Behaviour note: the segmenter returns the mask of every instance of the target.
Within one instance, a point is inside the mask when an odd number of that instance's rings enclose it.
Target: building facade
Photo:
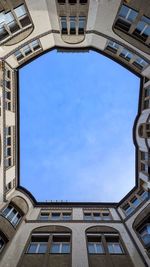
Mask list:
[[[0,267],[102,267],[150,267],[150,131],[150,4],[148,0],[32,0],[0,0],[0,153]],[[133,126],[133,134],[136,151],[136,163],[135,186],[119,203],[110,203],[52,202],[38,203],[27,189],[21,187],[19,169],[20,162],[19,151],[19,69],[37,57],[53,49],[60,51],[69,51],[83,52],[94,50],[112,59],[131,71],[140,78],[139,99],[138,113]]]

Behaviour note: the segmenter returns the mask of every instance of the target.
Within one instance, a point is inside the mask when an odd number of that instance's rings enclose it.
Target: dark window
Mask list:
[[[119,237],[118,236],[114,237],[116,236],[106,236],[106,239],[108,251],[110,254],[123,254],[124,252],[119,240]]]
[[[91,254],[103,254],[104,252],[104,250],[101,239],[101,236],[95,236],[89,235],[88,237],[87,235],[88,247],[88,253]]]
[[[10,205],[8,205],[2,212],[3,216],[7,219],[15,226],[18,224],[21,219],[22,216],[20,214],[17,210],[17,209]]]
[[[40,235],[42,236],[37,235],[33,235],[31,238],[31,241],[27,251],[27,253],[34,254],[42,254],[46,253],[47,249],[47,245],[49,237],[50,236]]]
[[[62,235],[57,235],[55,236],[54,234],[52,241],[50,252],[50,253],[55,254],[69,254],[71,249],[70,246],[71,248],[70,241],[70,236],[64,235],[60,236]]]

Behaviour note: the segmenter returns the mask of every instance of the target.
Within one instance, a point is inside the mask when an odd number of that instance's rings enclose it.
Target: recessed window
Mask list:
[[[142,242],[147,251],[150,252],[150,215],[148,215],[148,217],[144,219],[144,221],[142,223],[136,230],[137,231]]]
[[[134,210],[135,209],[131,206],[129,205],[131,204],[126,204],[123,208],[125,212],[125,213],[127,216],[133,212]]]
[[[119,240],[119,237],[117,236],[106,236],[107,247],[108,249],[109,254],[122,254],[124,253],[123,249]]]
[[[20,222],[22,216],[20,214],[17,209],[10,205],[8,205],[2,212],[3,216],[7,219],[15,226]]]
[[[58,4],[65,4],[66,2],[66,0],[57,0],[58,2]]]
[[[67,221],[65,220],[70,220],[72,219],[72,215],[71,212],[47,212],[41,211],[41,213],[39,219],[40,220],[62,220]]]
[[[134,32],[132,33],[136,36],[141,39],[141,40],[146,41],[147,39],[150,35],[150,19],[144,16],[143,16],[139,22],[138,23]]]
[[[0,234],[0,254],[4,248],[6,244],[6,243],[1,233]]]
[[[52,243],[50,251],[51,254],[69,254],[71,249],[70,240],[70,236],[64,235],[65,236],[61,235],[63,236],[59,235],[57,237],[57,235],[55,236],[54,234],[52,241]]]
[[[62,34],[77,35],[83,35],[85,31],[86,23],[86,17],[84,16],[71,16],[67,17],[64,16],[60,17],[61,31]]]
[[[148,192],[146,191],[142,188],[141,190],[134,194],[136,195],[130,199],[129,198],[129,202],[123,206],[123,209],[125,213],[127,216],[131,214],[134,210],[135,211],[138,206],[144,201],[148,198]]]
[[[150,123],[142,123],[144,124],[140,124],[139,127],[139,134],[141,138],[149,138],[150,136]]]
[[[126,32],[128,32],[132,23],[134,22],[138,14],[139,13],[134,10],[130,8],[125,5],[122,5],[122,6],[118,15],[118,18],[116,22],[115,27],[120,29]]]
[[[42,254],[46,253],[47,249],[47,247],[49,236],[43,235],[39,236],[41,235],[34,235],[31,237],[31,241],[29,246],[27,250],[27,253],[34,254]]]
[[[6,128],[6,139],[5,154],[5,164],[6,168],[13,166],[13,136],[14,138],[13,129],[15,129],[11,126],[7,127]]]
[[[26,58],[26,57],[31,55],[35,53],[36,51],[41,50],[41,45],[39,40],[35,40],[33,41],[27,45],[26,45],[19,50],[15,51],[14,55],[17,60],[17,61],[21,61],[21,60]]]
[[[148,65],[148,63],[143,59],[139,57],[137,58],[136,59],[133,63],[133,66],[134,64],[137,68],[142,69],[147,67]]]
[[[104,254],[104,250],[103,245],[101,241],[101,236],[95,236],[97,235],[92,236],[88,235],[90,236],[87,236],[88,248],[88,253],[91,254]]]
[[[69,4],[72,4],[73,5],[77,3],[77,0],[68,0]]]
[[[110,220],[112,219],[110,214],[109,211],[105,210],[107,211],[103,211],[103,210],[99,212],[98,211],[92,212],[84,212],[84,220],[99,220],[97,221],[102,220]]]
[[[131,52],[126,49],[123,49],[120,54],[120,56],[124,58],[128,61],[130,61],[132,59],[133,55]]]
[[[4,11],[0,12],[0,41],[6,40],[11,38],[18,33],[19,33],[27,27],[31,26],[32,24],[24,4],[23,4],[13,9],[12,9],[8,12],[5,13]]]

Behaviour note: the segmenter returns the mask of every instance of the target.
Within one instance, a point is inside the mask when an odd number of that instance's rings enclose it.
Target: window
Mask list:
[[[124,58],[128,61],[130,61],[132,59],[133,55],[131,52],[126,49],[123,49],[120,54],[120,56]]]
[[[19,50],[15,51],[14,55],[18,62],[19,61],[20,61],[26,57],[35,53],[36,51],[41,50],[41,45],[39,40],[35,40],[33,41],[27,45],[26,45]]]
[[[107,50],[109,50],[114,53],[116,53],[120,46],[116,43],[112,41],[108,41],[107,48],[106,46]]]
[[[20,214],[17,210],[17,209],[12,206],[13,205],[8,205],[2,212],[3,216],[10,221],[13,225],[14,226],[16,226],[20,221],[22,216]]]
[[[21,31],[25,29],[23,28],[29,27],[32,25],[26,9],[24,4],[23,4],[13,9],[12,9],[8,12],[3,12],[5,11],[0,12],[0,41],[6,40],[11,38],[16,34]]]
[[[50,251],[51,254],[69,254],[70,252],[70,235],[53,235],[51,248]]]
[[[139,57],[138,56],[134,62],[133,61],[133,65],[134,65],[138,68],[142,70],[143,69],[147,67],[148,65],[148,63],[143,59]]]
[[[141,19],[138,23],[135,30],[134,29],[133,35],[134,35],[144,41],[148,40],[147,39],[150,35],[150,19],[144,16],[143,15]]]
[[[48,239],[49,239],[49,235],[34,235],[31,237],[31,241],[29,246],[27,250],[27,253],[32,254],[42,254],[46,253],[47,249]]]
[[[132,204],[135,208],[140,205],[141,201],[139,198],[135,197],[131,200],[131,201]]]
[[[139,129],[139,134],[141,138],[149,138],[150,136],[150,123],[142,123],[144,124],[140,124]]]
[[[131,204],[126,204],[123,208],[125,212],[125,213],[127,216],[133,212],[134,210],[135,209],[131,206],[129,205]]]
[[[129,200],[129,202],[123,206],[123,211],[125,212],[126,216],[130,215],[144,200],[148,198],[148,192],[146,191],[142,188],[141,190],[136,193],[135,192],[135,196]]]
[[[138,14],[139,13],[134,10],[130,8],[125,5],[122,5],[122,6],[119,13],[118,18],[116,22],[115,27],[120,29],[126,32],[128,32],[132,23],[134,22]]]
[[[107,247],[108,249],[109,254],[123,254],[124,252],[119,240],[119,237],[117,236],[106,236]]]
[[[41,211],[41,213],[39,219],[40,220],[63,220],[67,221],[65,220],[70,220],[72,219],[72,215],[71,212],[53,212]]]
[[[1,253],[5,246],[6,245],[6,241],[3,236],[1,232],[0,233],[0,253]]]
[[[145,98],[150,97],[150,87],[149,87],[145,89]]]
[[[112,218],[109,211],[107,210],[103,210],[101,211],[86,212],[85,210],[84,215],[84,220],[111,220]]]
[[[91,254],[104,254],[104,250],[101,240],[101,236],[95,235],[91,236],[93,235],[89,235],[88,237],[87,235],[88,249],[88,253]]]
[[[85,31],[86,23],[86,17],[84,16],[73,16],[65,17],[67,16],[63,16],[61,17],[60,18],[61,30],[61,34],[68,35],[68,34],[71,35],[83,35]]]
[[[6,110],[12,111],[10,110],[12,110],[12,94],[11,77],[10,70],[7,70],[6,68],[5,73],[5,106]]]
[[[8,192],[15,187],[15,179],[13,179],[13,180],[9,182],[6,186],[6,194]]]
[[[148,215],[148,216],[138,228],[136,229],[144,246],[149,253],[150,251],[150,215]]]
[[[6,127],[6,139],[5,154],[5,164],[6,168],[13,166],[13,127],[9,126],[10,127]]]
[[[87,240],[88,252],[90,255],[95,254],[101,255],[102,254],[124,254],[124,250],[120,241],[119,235],[115,234],[99,233],[87,233]]]

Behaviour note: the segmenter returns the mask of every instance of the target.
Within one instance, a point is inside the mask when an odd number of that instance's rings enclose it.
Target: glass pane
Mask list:
[[[108,244],[108,250],[110,254],[113,254],[114,253],[113,244],[109,243],[111,244]]]
[[[5,216],[9,213],[12,208],[13,207],[9,206],[7,208],[2,211],[3,215]]]
[[[98,254],[102,254],[104,252],[103,249],[102,244],[96,244],[96,251]]]
[[[129,21],[133,22],[137,16],[138,13],[136,11],[132,10],[131,10],[127,18],[128,18]]]
[[[4,25],[3,24],[5,23],[5,16],[4,12],[1,12],[0,15],[0,24]],[[1,28],[1,25],[0,26]]]
[[[114,253],[118,254],[122,254],[122,250],[120,246],[120,244],[114,244]]]
[[[0,237],[0,251],[1,251],[4,245],[5,244],[3,239]]]
[[[14,17],[11,12],[9,12],[5,14],[5,23],[8,24],[15,20]]]
[[[92,254],[96,253],[95,249],[94,244],[92,244],[88,243],[88,250],[90,254]]]
[[[126,6],[124,5],[123,4],[119,13],[119,17],[120,16],[124,18],[126,18],[127,14],[128,14],[129,8]]]
[[[51,253],[60,253],[60,244],[52,244],[51,251]]]
[[[51,219],[54,220],[59,220],[61,218],[61,214],[59,213],[52,213],[51,215]]]
[[[37,254],[38,253],[46,253],[47,248],[47,244],[40,244],[38,250]]]
[[[144,243],[146,246],[149,245],[150,245],[150,234],[148,234],[144,236],[143,235],[142,239]]]
[[[26,10],[24,5],[22,5],[14,9],[14,11],[16,15],[18,18],[26,15]]]
[[[18,215],[13,219],[12,223],[13,225],[17,225],[19,222],[21,217],[20,214],[16,214]]]
[[[65,253],[67,254],[70,253],[70,244],[62,244],[62,251],[60,252]]]
[[[140,199],[136,198],[132,200],[131,199],[132,204],[136,207],[141,203]]]
[[[36,253],[37,245],[38,244],[33,244],[31,243],[29,247],[27,252],[30,253]]]

